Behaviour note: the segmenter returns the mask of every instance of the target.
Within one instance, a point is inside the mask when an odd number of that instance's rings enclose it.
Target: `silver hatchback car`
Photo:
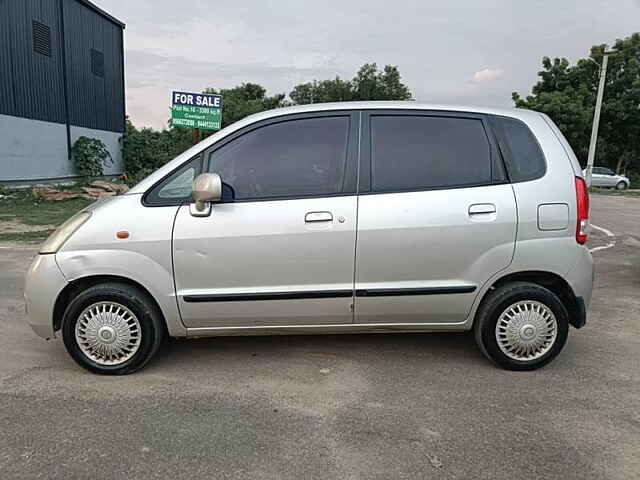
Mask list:
[[[629,178],[623,175],[619,175],[608,168],[602,167],[593,167],[592,172],[592,178],[591,185],[597,187],[605,187],[614,188],[618,190],[627,190],[630,186],[630,182]],[[583,175],[586,175],[586,171],[583,169]]]
[[[580,167],[567,141],[548,117],[534,111],[427,105],[411,102],[353,102],[284,108],[252,115],[216,133],[159,169],[125,194],[97,202],[71,218],[43,244],[27,275],[25,295],[30,325],[42,338],[61,336],[70,355],[83,367],[102,374],[126,374],[138,370],[156,353],[165,337],[381,332],[473,331],[481,351],[498,366],[517,371],[542,367],[558,355],[567,340],[569,326],[583,327],[592,291],[593,261],[586,245],[590,201]]]

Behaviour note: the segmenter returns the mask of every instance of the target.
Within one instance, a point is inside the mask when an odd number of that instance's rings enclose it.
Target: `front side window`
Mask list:
[[[210,153],[208,160],[207,171],[220,174],[222,181],[233,189],[235,200],[265,199],[283,197],[293,197],[337,194],[342,190],[346,164],[349,129],[349,116],[330,116],[284,121],[263,126],[242,135]]]
[[[387,191],[420,190],[436,188],[458,187],[491,183],[492,178],[490,145],[481,120],[472,118],[408,115],[377,115],[371,117],[370,123],[371,133],[371,182],[373,191],[383,192]]]
[[[193,181],[200,170],[202,156],[200,154],[171,174],[154,187],[148,194],[145,199],[145,203],[151,205],[170,205],[191,200],[192,186]]]

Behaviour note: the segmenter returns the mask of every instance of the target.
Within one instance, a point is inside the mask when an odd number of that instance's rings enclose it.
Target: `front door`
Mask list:
[[[598,167],[594,167],[592,171],[592,186],[604,187],[609,186],[609,182],[607,181],[607,177],[603,171],[605,169]]]
[[[514,252],[517,220],[515,200],[511,185],[504,181],[504,170],[487,123],[481,114],[406,112],[375,112],[363,114],[363,149],[358,217],[355,323],[415,323],[452,324],[464,322],[481,287],[492,275],[509,265]]]
[[[192,328],[343,324],[353,322],[352,311],[357,198],[355,194],[357,151],[358,115],[348,111],[280,117],[252,125],[214,145],[205,155],[204,170],[219,173],[224,183],[233,189],[233,198],[214,204],[209,217],[195,217],[190,214],[188,204],[179,208],[174,225],[173,252],[177,299],[184,325]]]

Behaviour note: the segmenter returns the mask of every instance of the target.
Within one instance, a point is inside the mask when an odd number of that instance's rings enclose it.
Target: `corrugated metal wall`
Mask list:
[[[64,0],[64,14],[65,34],[70,123],[73,125],[110,131],[124,132],[124,95],[122,53],[122,29],[87,7],[75,0]],[[91,72],[91,48],[104,54],[104,76],[100,77]]]
[[[61,56],[60,19],[58,2],[49,0],[0,0],[0,113],[16,116],[60,123],[65,123],[63,76]],[[51,28],[51,57],[33,52],[32,23],[35,19]]]
[[[60,0],[0,0],[0,113],[15,116],[65,124],[65,110]],[[125,108],[124,104],[123,49],[122,28],[77,0],[62,0],[64,16],[64,31],[69,110],[69,120],[71,125],[121,133],[124,129]],[[49,26],[51,30],[52,52],[51,57],[34,52],[32,30],[34,20]],[[91,69],[91,48],[104,53],[104,76],[96,76]]]

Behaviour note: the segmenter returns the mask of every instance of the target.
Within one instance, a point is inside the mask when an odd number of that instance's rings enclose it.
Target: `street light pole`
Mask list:
[[[602,64],[600,70],[600,76],[595,109],[592,126],[591,138],[589,148],[587,165],[586,170],[586,182],[589,187],[591,185],[593,165],[594,165],[595,154],[601,109],[603,97],[608,59],[609,55],[616,52],[605,48],[603,54]]]

